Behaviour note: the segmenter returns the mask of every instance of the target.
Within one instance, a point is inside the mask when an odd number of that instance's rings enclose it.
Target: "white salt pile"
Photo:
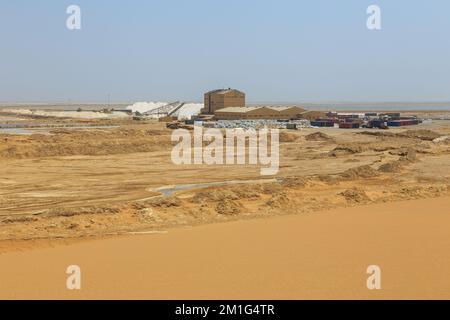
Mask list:
[[[177,111],[175,112],[173,116],[176,116],[180,121],[185,120],[189,120],[194,116],[198,115],[204,107],[204,104],[200,103],[187,103]]]
[[[167,102],[137,102],[132,105],[131,105],[126,108],[127,110],[131,110],[133,112],[145,113],[145,112],[153,110],[164,106],[168,104]]]
[[[177,117],[179,121],[183,120],[190,119],[194,116],[198,115],[204,106],[202,103],[185,103],[180,109],[175,112],[172,116]],[[143,113],[154,110],[161,107],[168,105],[168,102],[137,102],[132,105],[128,106],[127,109],[135,112]],[[165,115],[155,115],[150,116],[156,118],[164,116]],[[174,104],[174,109],[176,106]]]

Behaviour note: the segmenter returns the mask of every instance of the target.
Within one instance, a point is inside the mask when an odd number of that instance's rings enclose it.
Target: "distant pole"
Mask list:
[[[108,94],[108,99],[107,97],[108,103],[107,101],[108,107],[109,110],[110,106],[110,94]]]

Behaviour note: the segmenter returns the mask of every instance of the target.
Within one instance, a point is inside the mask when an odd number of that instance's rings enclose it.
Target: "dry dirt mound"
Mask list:
[[[117,214],[120,212],[120,208],[116,207],[83,207],[79,208],[60,208],[50,209],[46,214],[46,216],[51,217],[71,217],[81,215],[96,215],[101,214],[99,215],[110,214]]]
[[[402,161],[398,160],[397,161],[393,161],[383,164],[379,167],[378,171],[386,173],[397,173],[402,171],[404,167],[404,163]]]
[[[292,205],[292,200],[290,199],[289,198],[286,193],[282,192],[274,195],[266,202],[266,205],[272,208],[281,208],[288,207]]]
[[[401,160],[404,161],[412,163],[416,161],[417,161],[417,155],[416,151],[412,149],[408,149],[405,153],[402,154]]]
[[[407,186],[401,188],[395,192],[395,199],[403,199],[408,200],[425,198],[436,197],[447,195],[450,190],[450,186],[442,185],[436,185],[432,186]]]
[[[347,201],[355,203],[366,203],[371,201],[371,199],[369,198],[364,190],[358,188],[354,188],[352,189],[348,189],[338,194],[342,196],[347,200]]]
[[[199,191],[191,198],[191,202],[197,204],[214,202],[218,202],[228,200],[232,200],[232,201],[244,199],[251,200],[256,200],[260,198],[262,194],[272,194],[280,192],[282,190],[282,186],[277,183],[263,183],[259,184],[251,184],[230,186],[210,189],[203,191]]]
[[[145,201],[145,204],[149,205],[153,207],[167,208],[174,207],[178,207],[182,204],[179,198],[173,196],[171,197],[159,197]]]
[[[293,133],[285,132],[286,131],[281,131],[279,135],[279,141],[283,143],[286,143],[293,142],[297,141],[299,137],[297,134]]]
[[[404,132],[400,133],[396,133],[383,131],[368,131],[360,132],[359,134],[376,136],[379,137],[394,137],[405,138],[418,139],[428,141],[432,141],[442,136],[438,133],[431,130],[421,129],[417,129],[415,130],[408,130]]]
[[[320,132],[314,132],[316,133],[312,133],[304,137],[308,141],[334,141],[334,138],[324,133]]]
[[[218,203],[217,202],[216,209],[215,207],[217,213],[223,215],[236,215],[240,213],[241,213],[242,209],[241,205],[235,201],[230,200],[226,199],[227,200],[223,200]]]
[[[381,165],[378,169],[378,171],[388,173],[394,173],[401,172],[404,168],[407,165],[413,163],[417,161],[416,151],[414,149],[408,148],[409,149],[398,150],[394,152],[402,156],[398,159],[399,160],[389,162]]]
[[[65,130],[59,129],[52,131],[52,135],[47,135],[37,134],[29,136],[1,136],[0,154],[0,158],[33,158],[59,156],[90,155],[102,155],[132,153],[156,151],[171,145],[170,135],[160,132],[137,129],[82,130]]]
[[[357,133],[358,134],[365,135],[369,135],[379,137],[395,137],[396,135],[396,134],[391,132],[385,131],[380,131],[376,130],[374,131],[365,131]]]
[[[285,179],[284,177],[281,183],[284,186],[290,188],[298,188],[305,187],[307,183],[307,181],[305,178],[299,177],[286,177]]]
[[[19,216],[15,217],[13,216],[4,219],[0,221],[0,223],[5,224],[21,223],[34,222],[38,220],[36,217],[28,216]]]
[[[359,143],[344,143],[346,144],[339,145],[333,149],[333,150],[328,153],[329,156],[336,157],[350,155],[363,152],[367,150],[367,146],[363,144]]]
[[[405,132],[396,134],[397,136],[417,139],[429,141],[432,141],[442,136],[438,133],[430,130],[420,129],[417,130],[409,130]]]
[[[400,157],[399,161],[403,161],[407,162],[412,163],[417,161],[417,152],[415,149],[411,148],[400,148],[402,149],[393,150],[389,152],[392,155],[399,155]]]
[[[278,193],[283,191],[283,186],[279,183],[264,183],[258,185],[258,190],[264,194],[273,194]]]
[[[368,165],[363,165],[365,166],[361,166],[354,168],[349,169],[344,172],[340,174],[340,177],[351,180],[360,178],[364,178],[364,179],[368,178],[372,178],[377,176],[380,174],[374,169]]]
[[[399,152],[411,149],[418,150],[423,150],[425,153],[426,145],[417,145],[417,140],[410,139],[400,138],[396,136],[388,138],[384,137],[377,138],[377,141],[367,142],[353,142],[340,144],[328,153],[328,156],[337,157],[342,156],[346,156],[366,152],[383,152],[395,150],[401,150]]]
[[[336,177],[336,176],[329,174],[321,174],[314,177],[321,182],[325,183],[329,185],[334,185],[339,183],[339,178]]]
[[[215,202],[227,200],[238,200],[239,196],[234,192],[228,188],[223,188],[219,189],[213,189],[196,193],[192,199],[191,198],[191,202],[196,203],[211,202]]]
[[[240,186],[232,187],[231,190],[239,199],[259,199],[260,197],[260,192],[259,188],[255,188],[255,186],[251,185],[244,185]]]
[[[389,154],[394,155],[402,156],[406,156],[414,154],[415,156],[416,152],[413,148],[406,148],[404,147],[399,149],[389,151]]]
[[[352,159],[348,159],[344,160],[344,163],[354,163],[361,162],[361,160],[357,159],[350,158]]]

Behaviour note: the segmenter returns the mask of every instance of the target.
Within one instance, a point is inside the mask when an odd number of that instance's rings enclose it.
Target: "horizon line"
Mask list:
[[[435,105],[445,105],[450,104],[450,100],[446,101],[403,101],[398,100],[394,101],[344,101],[340,100],[332,101],[334,100],[312,101],[283,101],[267,100],[265,101],[247,101],[247,105],[268,104],[294,104],[317,105],[324,105],[328,104],[339,105],[405,105],[403,104],[412,105],[432,104]],[[202,103],[203,101],[196,100],[170,99],[163,99],[145,100],[126,101],[112,101],[108,102],[102,101],[103,102],[95,101],[0,101],[0,106],[10,105],[76,105],[80,104],[89,105],[113,105],[132,104],[140,102],[160,102],[183,101],[190,103]]]

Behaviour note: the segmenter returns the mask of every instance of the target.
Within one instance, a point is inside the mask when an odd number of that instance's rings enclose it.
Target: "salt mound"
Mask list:
[[[164,106],[168,104],[167,102],[137,102],[132,105],[129,106],[125,109],[133,111],[134,112],[144,113],[150,111]]]
[[[204,104],[200,103],[186,103],[186,104],[173,114],[173,116],[177,117],[180,121],[188,119],[189,120],[194,116],[198,115],[204,107]]]
[[[205,104],[198,103],[186,103],[178,110],[171,116],[177,117],[179,121],[190,119],[194,116],[199,115]],[[143,113],[157,109],[164,106],[169,104],[166,102],[137,102],[129,106],[125,109],[135,112]],[[159,116],[155,115],[154,117],[156,118]]]

